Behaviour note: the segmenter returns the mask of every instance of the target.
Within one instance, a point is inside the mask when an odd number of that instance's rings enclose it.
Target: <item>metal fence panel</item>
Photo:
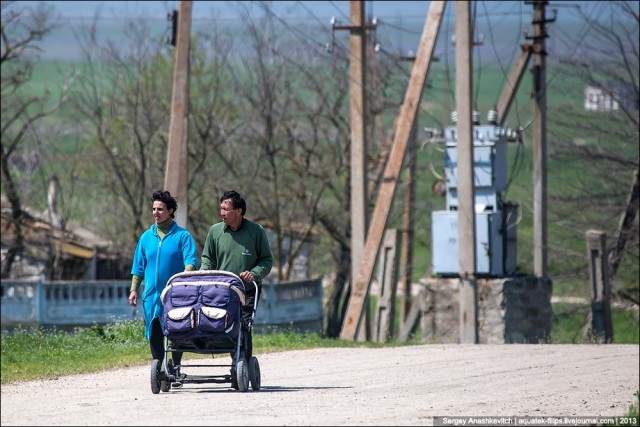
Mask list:
[[[142,309],[129,307],[128,300],[130,281],[54,281],[44,282],[10,281],[2,280],[1,285],[2,292],[1,305],[1,327],[46,325],[50,326],[80,326],[132,320],[142,317]],[[322,286],[321,279],[315,280],[264,284],[255,319],[255,327],[258,332],[278,328],[289,328],[306,332],[322,333]]]

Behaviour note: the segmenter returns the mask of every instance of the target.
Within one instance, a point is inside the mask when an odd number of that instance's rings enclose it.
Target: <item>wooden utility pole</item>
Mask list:
[[[416,163],[417,152],[416,147],[417,143],[418,123],[418,115],[416,115],[411,134],[407,153],[405,179],[405,190],[403,200],[403,221],[401,247],[400,274],[399,287],[401,298],[399,309],[400,329],[402,329],[406,316],[409,310],[412,291],[413,259],[413,248],[415,213],[415,197]]]
[[[180,1],[174,68],[171,113],[164,186],[177,200],[179,205],[175,220],[182,227],[187,227],[188,197],[188,116],[189,107],[190,40],[192,13],[192,1]]]
[[[370,227],[367,234],[363,256],[357,272],[356,280],[352,287],[349,301],[340,337],[344,339],[352,340],[357,336],[361,321],[365,301],[368,294],[373,270],[384,232],[411,131],[427,77],[436,43],[445,3],[444,1],[431,1],[429,10],[421,38],[416,59],[413,65],[410,78],[405,97],[398,120],[398,127],[386,167],[374,209]]]
[[[366,235],[367,217],[367,177],[366,168],[367,150],[366,131],[367,127],[366,96],[366,40],[364,23],[365,17],[365,2],[353,0],[350,3],[350,17],[351,21],[350,34],[350,89],[351,143],[351,199],[351,285],[353,286],[362,257]],[[363,337],[367,338],[366,331]]]
[[[527,66],[529,62],[532,52],[532,45],[528,44],[521,45],[521,51],[519,55],[512,66],[510,76],[509,74],[507,83],[503,89],[496,108],[497,117],[496,124],[500,126],[504,126],[507,114],[514,99]]]
[[[548,247],[547,224],[547,166],[546,162],[547,152],[546,111],[546,55],[545,40],[547,36],[546,29],[545,7],[548,1],[533,1],[534,15],[533,23],[534,35],[533,39],[534,65],[532,69],[533,77],[534,116],[533,127],[533,175],[534,195],[533,199],[534,209],[534,273],[536,277],[547,277],[547,253]]]
[[[415,204],[415,189],[417,154],[416,150],[419,127],[419,114],[416,114],[412,129],[405,160],[406,165],[405,180],[405,189],[403,197],[403,221],[399,273],[400,271],[400,277],[398,285],[398,290],[400,295],[399,316],[400,330],[402,330],[406,316],[410,308],[410,303],[412,291],[413,259],[413,247],[415,216],[414,208]],[[409,61],[415,61],[415,56],[404,56],[400,58]]]
[[[473,143],[472,98],[472,57],[471,53],[472,39],[470,15],[470,3],[465,1],[455,2],[456,36],[456,97],[457,131],[458,189],[459,204],[458,209],[459,239],[460,279],[460,343],[478,343],[477,312],[477,285],[475,279],[476,261],[475,208],[475,197],[473,173],[474,162]]]

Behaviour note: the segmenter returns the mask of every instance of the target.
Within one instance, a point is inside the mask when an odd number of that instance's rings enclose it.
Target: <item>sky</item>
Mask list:
[[[117,30],[110,30],[127,17],[140,16],[151,21],[163,30],[168,27],[167,14],[173,10],[179,10],[179,1],[43,1],[55,8],[55,13],[60,16],[63,26],[45,41],[42,57],[46,59],[72,59],[78,57],[79,53],[72,30],[89,24],[98,10],[103,28],[110,28],[104,31],[104,37],[117,37]],[[346,23],[349,19],[350,1],[273,1],[269,2],[275,14],[290,23],[302,23],[309,21],[316,25],[325,25],[327,29],[331,28],[330,20],[333,16],[340,22]],[[240,26],[242,22],[239,17],[239,11],[246,6],[254,14],[260,13],[259,7],[249,1],[194,1],[192,15],[194,29],[198,28],[199,21],[202,25],[213,17],[222,24],[236,25]],[[382,19],[406,19],[420,26],[424,21],[429,5],[429,1],[367,1],[366,6],[366,13]],[[22,1],[21,4],[34,6],[40,1]]]
[[[116,26],[129,17],[141,17],[156,22],[160,32],[166,32],[168,27],[167,14],[171,11],[179,8],[179,1],[44,1],[55,8],[55,14],[60,16],[63,25],[43,43],[42,59],[80,59],[80,53],[73,31],[90,24],[97,11],[99,11],[103,37],[117,38],[119,32]],[[430,1],[365,1],[365,8],[367,15],[379,19],[381,34],[385,29],[392,33],[389,50],[410,52],[416,50]],[[324,25],[331,32],[330,19],[334,17],[343,24],[348,24],[350,1],[271,1],[270,5],[277,16],[290,23]],[[509,22],[512,27],[508,30],[510,43],[517,46],[523,23],[530,22],[532,7],[523,1],[481,1],[476,4],[479,23],[491,21],[504,25]],[[193,20],[195,29],[200,21],[202,25],[213,17],[220,22],[232,25],[241,24],[238,13],[241,7],[247,7],[254,13],[260,13],[259,8],[251,2],[243,1],[193,1]],[[566,4],[588,4],[588,2],[564,2],[552,3],[549,8]],[[32,1],[21,1],[20,5],[31,6],[40,2]],[[451,1],[446,9],[453,10]],[[503,35],[507,30],[499,30]],[[565,17],[571,14],[563,13]],[[564,7],[564,11],[571,8]]]
[[[167,17],[168,13],[179,8],[179,1],[44,1],[54,8],[54,13],[60,17],[61,27],[45,39],[41,46],[43,59],[75,60],[82,58],[74,32],[89,24],[99,11],[99,37],[117,39],[121,34],[121,24],[128,18],[134,17],[149,20],[157,31],[158,39],[167,37],[170,27]],[[523,31],[531,27],[532,6],[524,1],[472,1],[478,25],[477,39],[483,40],[486,56],[503,56],[498,60],[509,64],[520,46],[525,40]],[[416,51],[429,7],[429,1],[370,1],[364,1],[367,16],[378,19],[378,36],[386,45],[386,51],[407,54]],[[333,16],[344,25],[348,25],[350,1],[273,1],[269,3],[273,12],[282,20],[304,30],[305,25],[323,26],[326,30],[323,40],[316,40],[319,44],[330,41],[332,30],[330,21]],[[605,2],[563,1],[553,1],[548,4],[547,15],[557,19],[555,23],[549,25],[548,50],[553,54],[555,50],[570,49],[570,21],[575,22],[578,7],[589,14]],[[193,30],[206,27],[214,16],[218,23],[241,28],[242,22],[239,17],[240,9],[246,7],[254,14],[261,14],[260,8],[251,1],[193,1]],[[453,22],[453,2],[448,2],[439,38],[440,45],[451,38],[454,31]],[[33,1],[21,1],[20,5],[31,6],[41,2]]]
[[[168,11],[179,8],[179,1],[45,1],[44,3],[52,4],[67,17],[74,18],[92,17],[96,9],[101,8],[105,13],[112,14],[143,13],[153,17],[164,19]],[[284,17],[304,17],[308,12],[327,19],[332,16],[349,15],[349,1],[273,1],[269,3],[274,11]],[[374,13],[380,15],[394,15],[398,13],[425,17],[429,1],[367,1],[366,6],[368,10],[373,9]],[[203,14],[215,13],[216,17],[223,19],[237,19],[237,9],[240,4],[247,4],[252,3],[247,1],[193,1],[193,16],[196,17]],[[36,1],[24,1],[23,3],[39,3]]]

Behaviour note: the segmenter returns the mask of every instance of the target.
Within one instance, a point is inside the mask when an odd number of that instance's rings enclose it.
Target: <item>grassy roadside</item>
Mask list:
[[[1,383],[49,378],[85,372],[90,372],[151,363],[148,341],[143,339],[144,328],[142,320],[136,321],[77,328],[72,331],[35,329],[16,329],[11,333],[3,330],[1,336]],[[263,353],[324,347],[380,347],[384,345],[371,342],[365,343],[323,338],[316,334],[301,334],[284,330],[266,334],[253,334],[255,353]],[[585,343],[582,332],[589,306],[582,304],[557,303],[553,305],[552,344],[566,343],[575,344]],[[612,309],[614,328],[614,344],[640,344],[640,324],[637,312]],[[414,339],[402,345],[411,345],[419,342]],[[198,357],[193,353],[187,353],[184,357]]]
[[[574,344],[585,343],[583,328],[588,320],[588,316],[591,310],[590,303],[553,303],[553,311],[551,343],[565,343]],[[640,344],[640,318],[638,312],[633,310],[627,310],[611,307],[614,336],[612,341],[617,344]]]
[[[75,329],[71,331],[35,329],[16,329],[12,332],[2,331],[1,340],[2,357],[1,362],[1,383],[49,378],[85,372],[90,372],[151,363],[148,341],[143,339],[144,329],[142,320]],[[384,345],[371,342],[352,342],[343,340],[323,338],[316,334],[302,334],[284,330],[266,334],[253,334],[255,353],[263,353],[324,347],[380,347]],[[584,343],[581,333],[585,318],[586,308],[573,304],[554,304],[554,314],[552,330],[552,343]],[[614,309],[614,344],[639,344],[638,314],[634,312],[620,312]],[[185,357],[199,357],[193,353],[186,353]],[[417,340],[411,340],[404,345],[416,344]]]
[[[143,339],[144,331],[143,321],[134,321],[86,328],[77,328],[70,332],[60,330],[48,331],[41,329],[16,329],[11,333],[2,330],[1,341],[2,354],[1,365],[1,383],[51,378],[85,372],[92,372],[131,366],[150,364],[151,360],[148,341]],[[290,350],[308,349],[322,347],[380,347],[380,344],[372,343],[351,342],[337,339],[325,339],[315,334],[302,334],[283,331],[269,334],[254,334],[253,341],[256,354]],[[192,353],[186,353],[185,357],[202,357]]]

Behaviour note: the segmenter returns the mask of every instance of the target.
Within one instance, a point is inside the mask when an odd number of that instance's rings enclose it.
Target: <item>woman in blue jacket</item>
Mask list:
[[[164,360],[164,337],[162,323],[163,305],[160,297],[163,289],[171,276],[180,272],[198,269],[198,258],[195,241],[190,232],[181,227],[173,220],[177,207],[177,202],[168,191],[154,191],[151,198],[152,204],[152,211],[155,222],[143,233],[138,242],[134,255],[131,272],[132,278],[129,300],[131,306],[136,307],[138,300],[138,285],[143,284],[142,293],[140,297],[143,304],[145,327],[144,337],[149,340],[152,359]],[[173,358],[174,366],[180,364],[182,353],[173,352]]]

